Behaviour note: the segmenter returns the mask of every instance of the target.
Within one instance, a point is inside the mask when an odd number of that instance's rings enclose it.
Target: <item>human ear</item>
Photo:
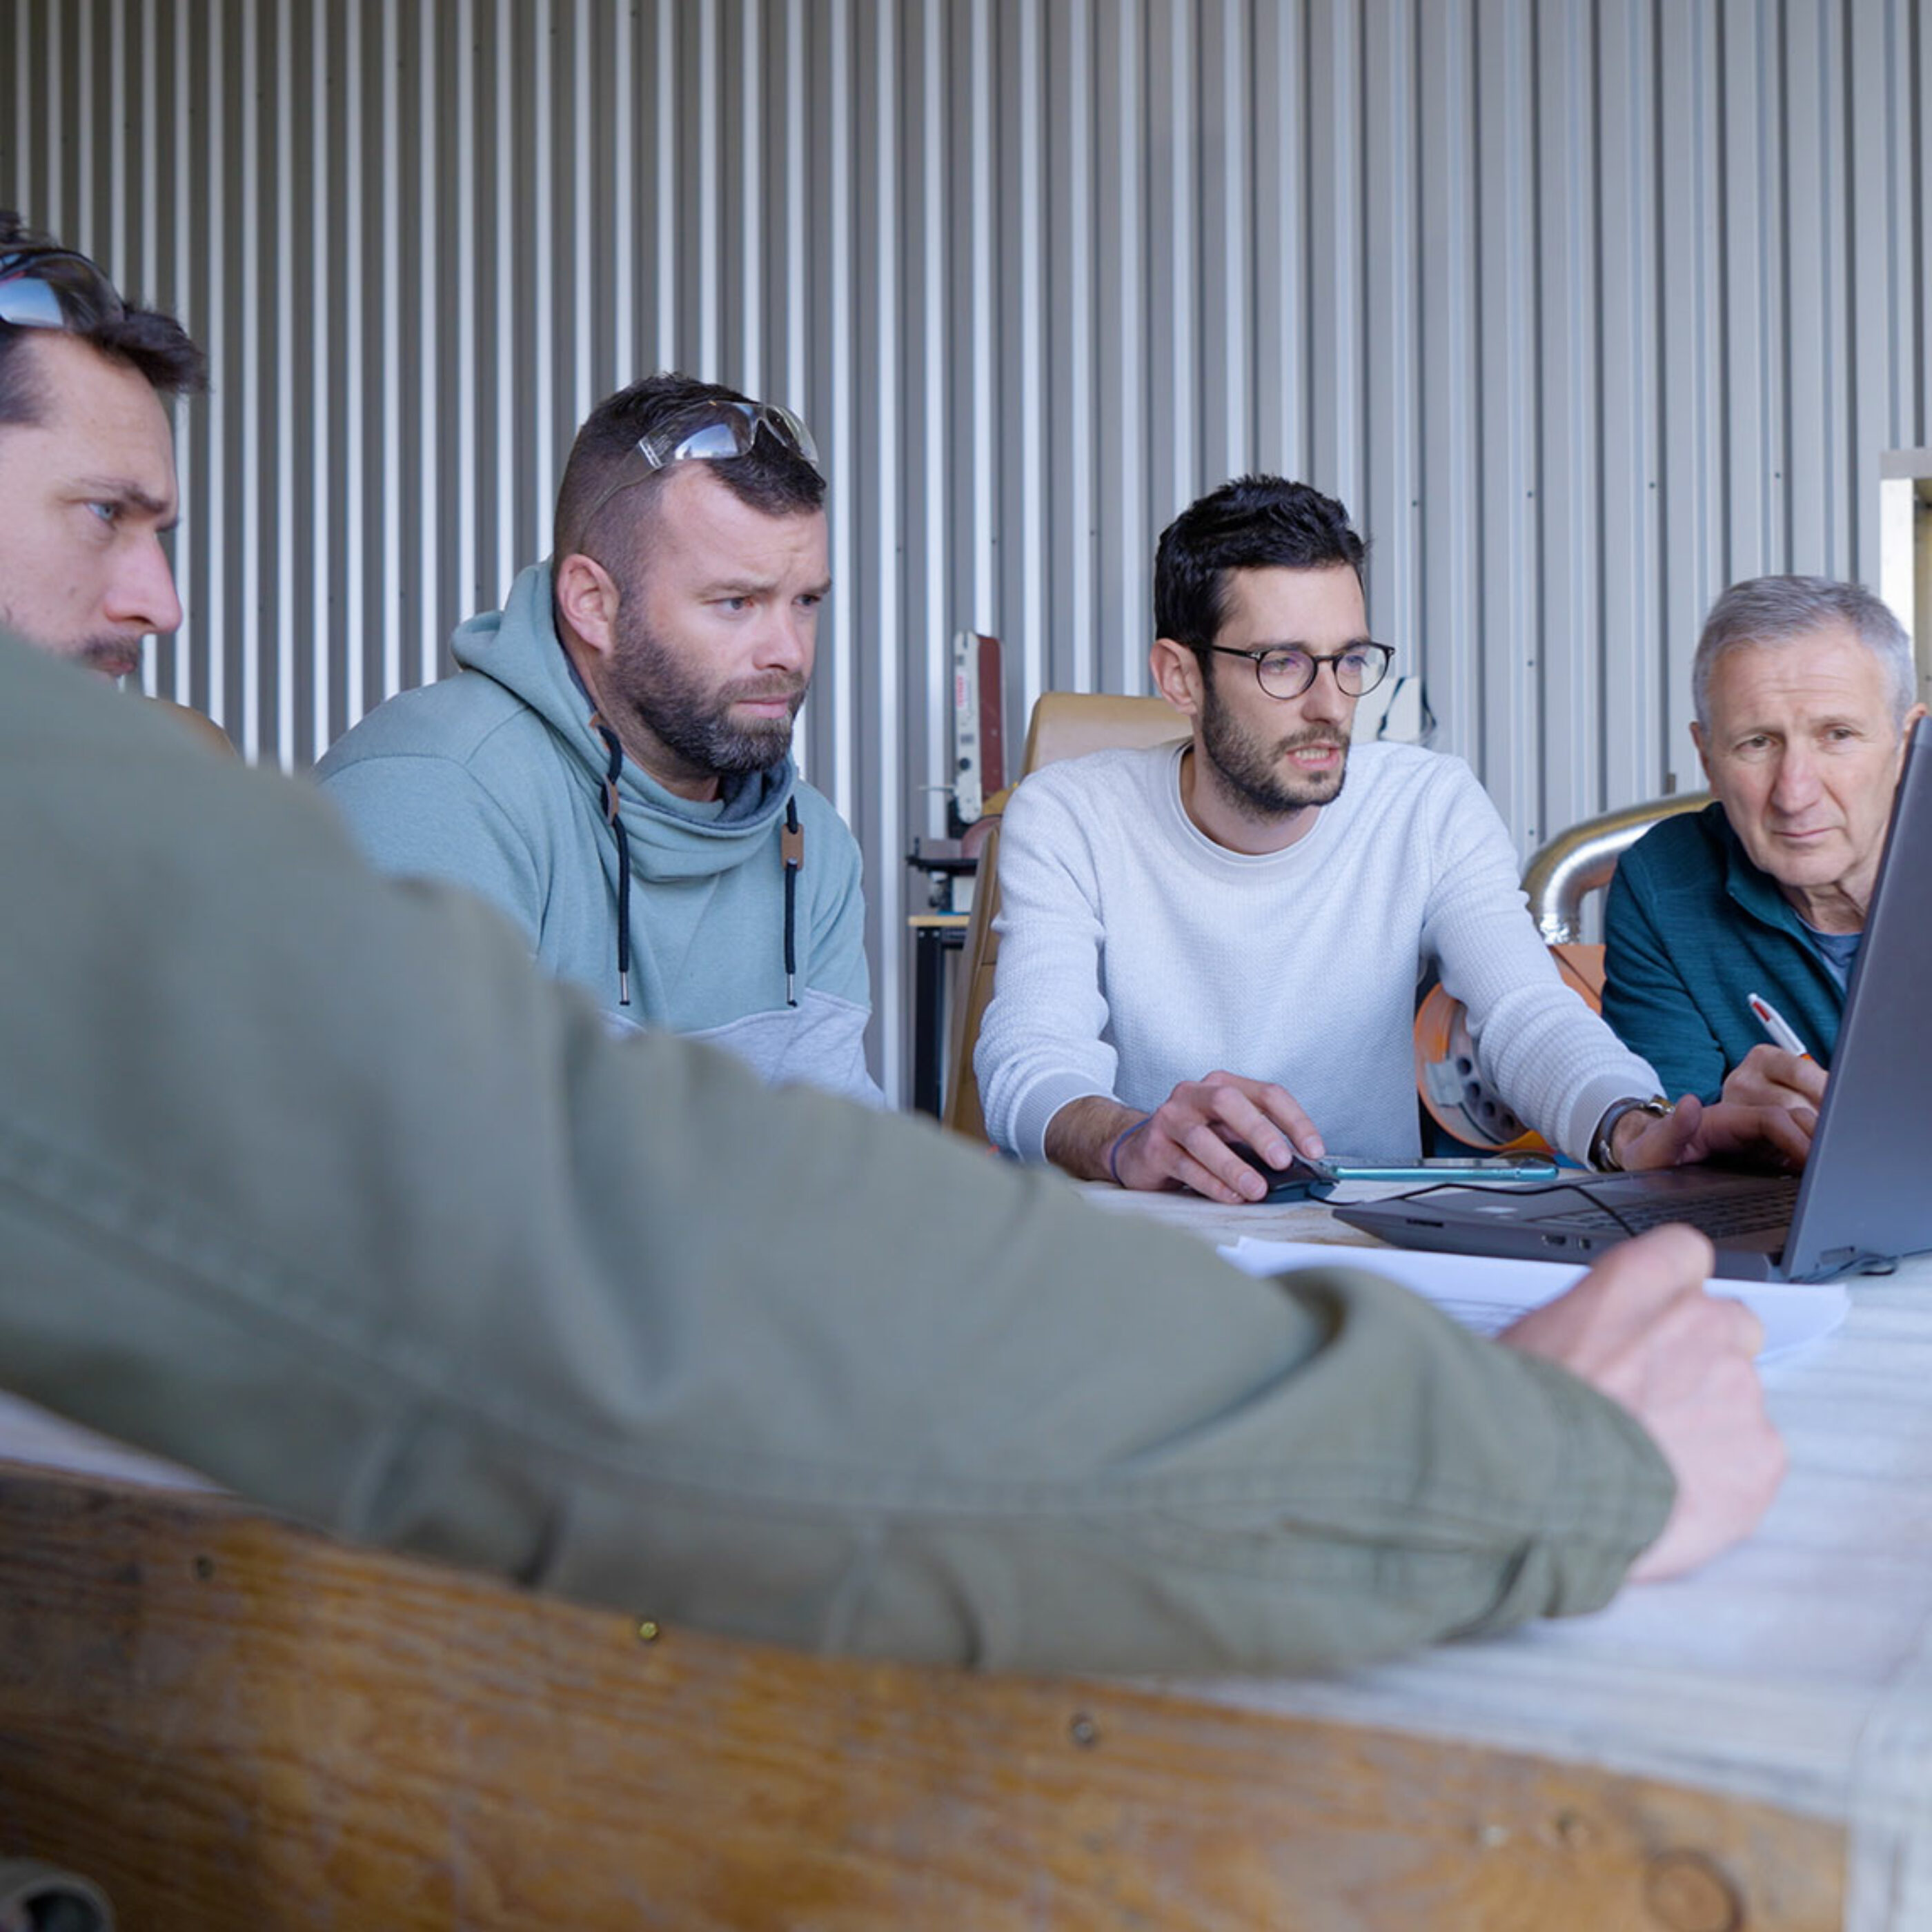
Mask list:
[[[1194,716],[1202,708],[1204,681],[1199,657],[1192,648],[1168,638],[1160,638],[1150,649],[1149,664],[1156,691],[1184,716]]]
[[[608,654],[614,642],[616,614],[621,598],[616,581],[603,565],[583,553],[572,553],[558,560],[554,569],[554,595],[559,620],[587,647],[602,656]]]

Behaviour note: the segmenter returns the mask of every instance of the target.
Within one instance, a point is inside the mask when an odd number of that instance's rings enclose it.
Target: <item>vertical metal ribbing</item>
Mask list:
[[[571,408],[568,424],[559,424],[551,440],[559,447],[566,442],[572,426],[583,422],[605,392],[601,378],[595,344],[596,284],[593,266],[607,254],[596,218],[599,198],[594,176],[593,145],[598,125],[592,66],[593,15],[591,0],[573,0],[572,70],[567,123],[572,131],[571,220],[572,311]]]
[[[342,630],[344,726],[358,720],[370,702],[365,672],[370,604],[367,566],[372,535],[369,524],[366,417],[368,385],[365,192],[363,160],[366,129],[360,9],[350,8],[344,18],[343,184],[346,214],[340,271],[344,284],[344,594]]]
[[[178,53],[182,68],[198,80],[206,103],[206,152],[188,164],[199,187],[198,265],[205,273],[206,307],[201,340],[215,378],[203,412],[206,478],[196,506],[204,524],[201,553],[207,562],[200,606],[208,674],[207,708],[239,746],[246,742],[247,719],[229,714],[230,582],[236,559],[223,534],[238,527],[230,521],[226,425],[231,334],[226,322],[229,296],[225,269],[232,250],[226,196],[228,140],[224,94],[227,40],[218,0],[210,0],[202,19],[201,50],[189,67],[188,7],[182,10]],[[183,100],[183,122],[192,125],[190,104]]]
[[[416,532],[408,573],[413,586],[414,683],[432,682],[437,675],[441,652],[448,520],[442,503],[440,394],[447,319],[440,274],[442,238],[446,218],[437,140],[446,76],[440,67],[436,38],[442,0],[418,0],[416,17],[415,190],[417,212],[414,273],[418,308],[412,377],[416,401],[413,481],[416,506]]]
[[[1018,458],[1018,506],[1017,602],[1018,652],[1008,652],[1005,662],[1019,666],[1022,690],[1029,699],[1046,687],[1048,634],[1046,540],[1049,518],[1046,472],[1047,430],[1045,370],[1049,315],[1046,255],[1043,20],[1036,0],[1018,0],[1012,22],[1016,50],[1018,220],[1004,230],[1018,284],[1018,412],[1012,425]]]
[[[526,224],[532,258],[529,319],[531,326],[531,404],[520,426],[526,440],[523,464],[530,479],[516,560],[524,562],[547,553],[554,492],[557,376],[556,315],[558,289],[558,236],[569,231],[557,204],[554,153],[556,133],[554,41],[554,0],[532,0],[527,16],[530,86],[522,112],[530,116],[533,160],[530,187],[530,219]]]
[[[636,280],[637,274],[635,182],[641,161],[637,148],[635,11],[627,4],[612,10],[610,88],[612,136],[608,164],[611,170],[612,221],[610,234],[614,379],[616,387],[628,385],[644,373],[638,364]]]
[[[312,555],[298,556],[296,538],[296,451],[298,436],[295,379],[298,341],[312,353],[311,323],[301,316],[296,289],[295,255],[292,45],[294,30],[291,0],[278,0],[274,9],[273,165],[274,277],[272,308],[278,324],[274,352],[274,482],[272,506],[274,536],[269,561],[273,585],[273,646],[276,669],[273,734],[274,757],[292,770],[299,758],[296,725],[297,600],[300,570],[319,561]]]
[[[1122,617],[1110,642],[1114,661],[1108,682],[1128,692],[1144,692],[1148,686],[1147,550],[1148,531],[1163,521],[1158,512],[1151,512],[1149,390],[1144,367],[1148,350],[1148,264],[1145,240],[1149,186],[1141,128],[1147,109],[1148,86],[1144,50],[1144,26],[1136,14],[1124,22],[1118,45],[1118,128],[1114,162],[1123,188],[1119,206],[1120,270],[1117,295],[1124,320],[1119,375],[1120,460],[1115,518],[1119,538],[1119,562],[1125,582],[1120,600]]]
[[[518,352],[517,323],[524,307],[518,298],[524,264],[514,188],[518,178],[514,86],[519,70],[512,0],[495,0],[493,14],[491,128],[492,188],[490,232],[494,296],[493,343],[494,404],[486,454],[494,477],[492,592],[499,597],[506,594],[520,562],[521,536],[516,514],[522,441],[518,434],[518,398],[532,374]]]
[[[970,242],[969,286],[963,292],[970,320],[969,345],[970,448],[969,478],[974,591],[970,628],[996,633],[1001,627],[995,590],[995,302],[994,234],[998,191],[994,164],[994,62],[991,0],[967,0],[969,46],[966,88],[970,172],[966,184]]]
[[[694,137],[697,201],[692,227],[696,246],[695,294],[698,322],[694,363],[686,370],[706,380],[716,380],[722,351],[720,228],[722,218],[722,79],[718,0],[686,0],[688,10],[694,16],[697,44],[696,76],[693,95],[696,111]]]
[[[814,779],[849,823],[856,816],[855,608],[860,598],[857,562],[860,551],[853,507],[860,500],[855,477],[860,454],[857,348],[855,339],[857,285],[854,227],[854,158],[858,137],[854,95],[854,0],[826,0],[828,81],[825,103],[827,310],[824,316],[831,450],[840,478],[830,538],[832,580],[841,589],[831,607],[830,666],[824,664],[825,627],[820,628],[820,682],[831,693],[829,708],[820,699],[814,742],[830,745],[830,770],[814,772]]]
[[[336,338],[332,325],[337,282],[333,188],[340,158],[331,146],[329,117],[332,66],[329,10],[322,0],[308,0],[310,34],[308,52],[310,142],[308,159],[309,327],[312,336],[307,442],[310,462],[310,597],[308,617],[311,705],[310,734],[304,757],[310,764],[322,757],[335,735],[334,670],[356,634],[349,613],[332,605],[340,566],[334,544],[334,488],[338,467],[345,462],[345,444],[334,406]]]
[[[812,339],[809,301],[809,267],[814,256],[807,212],[810,193],[808,137],[807,81],[810,46],[805,0],[786,0],[782,94],[784,153],[782,234],[785,282],[784,398],[789,407],[805,408],[809,399]]]
[[[763,0],[740,0],[737,86],[727,122],[729,143],[738,152],[740,188],[730,226],[737,238],[739,295],[736,306],[738,334],[731,351],[739,387],[757,398],[770,393],[766,364],[764,263],[766,92],[770,83],[762,27]]]
[[[1066,334],[1060,390],[1065,412],[1067,488],[1063,566],[1068,588],[1066,635],[1053,641],[1076,689],[1094,688],[1098,674],[1101,606],[1097,578],[1099,553],[1096,420],[1095,203],[1096,197],[1093,102],[1094,40],[1091,15],[1085,8],[1067,10],[1068,41],[1059,116],[1065,130]]]
[[[454,112],[454,332],[457,376],[454,432],[456,573],[454,612],[466,615],[489,602],[494,586],[484,586],[479,577],[479,521],[483,510],[478,472],[481,458],[477,417],[482,401],[477,320],[480,308],[478,189],[481,167],[478,136],[476,0],[457,0],[455,11]]]
[[[926,600],[922,623],[915,617],[906,650],[922,650],[927,693],[917,762],[926,776],[922,831],[927,836],[942,836],[946,828],[944,788],[948,779],[950,748],[950,640],[956,620],[949,605],[953,552],[946,485],[951,448],[946,388],[950,338],[946,266],[953,207],[946,193],[946,109],[944,0],[920,0],[916,104],[919,256],[916,266],[916,309],[920,322],[921,388],[911,411],[919,461],[912,482],[923,514],[921,553]]]
[[[682,126],[676,28],[680,0],[658,0],[651,99],[653,118],[656,253],[654,340],[650,359],[654,368],[676,367],[682,359],[678,307],[683,288],[677,257],[677,224],[687,188],[679,160],[678,146]]]
[[[874,932],[881,957],[895,963],[904,956],[904,868],[898,860],[906,848],[901,716],[906,664],[901,645],[904,584],[902,556],[905,518],[902,465],[902,362],[898,251],[901,104],[892,82],[899,67],[898,8],[878,5],[871,22],[876,106],[869,116],[871,136],[866,167],[873,182],[870,241],[875,266],[871,308],[872,365],[879,371],[874,419],[863,446],[871,476],[864,496],[874,508],[858,548],[872,551],[867,604],[874,614],[871,629],[880,642],[866,669],[867,742],[874,752],[865,772],[869,797],[854,796],[871,846],[868,881]],[[891,1091],[898,1087],[902,1034],[902,987],[898,973],[886,973],[874,988],[874,1037],[879,1043],[880,1071]],[[860,666],[850,656],[842,668],[848,682],[860,682]],[[849,506],[860,499],[854,490],[844,500]]]
[[[400,600],[401,550],[402,402],[406,373],[402,356],[400,208],[400,64],[398,0],[388,0],[381,10],[378,191],[380,196],[380,362],[376,377],[380,398],[380,516],[381,570],[377,586],[382,650],[380,681],[377,702],[402,688],[404,667]]]

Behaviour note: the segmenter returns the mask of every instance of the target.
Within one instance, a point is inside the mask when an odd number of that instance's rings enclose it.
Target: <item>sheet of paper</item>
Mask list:
[[[1298,1268],[1357,1264],[1388,1276],[1436,1304],[1454,1320],[1480,1334],[1492,1334],[1569,1287],[1587,1270],[1574,1264],[1388,1249],[1348,1250],[1325,1244],[1267,1240],[1246,1236],[1219,1248],[1222,1256],[1250,1275],[1265,1276]],[[1758,1358],[1764,1364],[1789,1358],[1833,1332],[1844,1320],[1850,1300],[1843,1283],[1796,1284],[1744,1282],[1713,1280],[1709,1292],[1740,1299],[1759,1315],[1766,1338]]]

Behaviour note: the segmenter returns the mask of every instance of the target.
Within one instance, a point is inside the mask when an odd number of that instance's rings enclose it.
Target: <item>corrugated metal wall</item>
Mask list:
[[[949,635],[964,626],[999,633],[1010,652],[1010,729],[1046,685],[1142,688],[1154,535],[1200,488],[1250,466],[1299,473],[1343,496],[1373,538],[1372,620],[1426,677],[1444,745],[1474,761],[1526,848],[1581,815],[1691,778],[1684,668],[1701,609],[1726,580],[1783,567],[1876,577],[1880,453],[1932,442],[1925,363],[1932,310],[1932,20],[1922,0],[0,0],[0,193],[185,318],[213,355],[218,389],[184,424],[185,631],[156,658],[158,687],[212,710],[252,754],[302,765],[383,694],[436,674],[447,631],[544,548],[551,488],[575,422],[601,394],[654,365],[679,365],[799,406],[818,432],[833,479],[836,593],[803,741],[807,764],[867,847],[885,1078],[902,1079],[909,838],[940,828]]]

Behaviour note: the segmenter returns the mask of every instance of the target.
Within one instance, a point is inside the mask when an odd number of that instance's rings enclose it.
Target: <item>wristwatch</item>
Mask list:
[[[1602,1117],[1592,1137],[1588,1151],[1591,1166],[1601,1172],[1622,1172],[1622,1164],[1616,1156],[1613,1138],[1615,1128],[1627,1114],[1639,1111],[1660,1118],[1669,1118],[1674,1108],[1659,1095],[1646,1099],[1625,1098],[1612,1103]]]

